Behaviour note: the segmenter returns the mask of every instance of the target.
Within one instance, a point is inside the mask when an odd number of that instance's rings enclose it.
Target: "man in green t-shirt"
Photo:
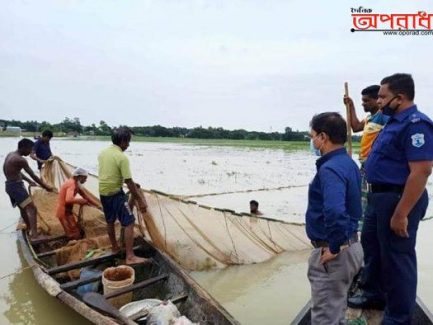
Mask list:
[[[101,151],[98,157],[99,167],[99,189],[100,197],[107,223],[107,229],[113,252],[117,252],[120,250],[116,240],[114,224],[117,219],[125,230],[124,235],[126,254],[126,264],[136,264],[148,262],[148,259],[138,257],[134,254],[133,250],[134,230],[135,218],[128,203],[128,199],[122,188],[125,182],[133,198],[137,203],[138,208],[142,213],[146,213],[147,205],[144,196],[140,195],[139,189],[132,179],[128,157],[123,153],[129,146],[131,138],[131,131],[127,128],[118,128],[113,131],[112,138],[112,145]]]

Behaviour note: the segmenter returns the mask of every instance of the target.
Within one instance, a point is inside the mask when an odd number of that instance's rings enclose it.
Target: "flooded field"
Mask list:
[[[146,188],[189,197],[197,202],[216,207],[232,209],[239,212],[248,212],[250,199],[254,199],[260,202],[260,209],[267,217],[289,221],[303,222],[306,207],[307,186],[315,171],[315,158],[307,151],[288,151],[277,149],[256,149],[162,143],[132,142],[128,151],[134,180]],[[194,278],[213,295],[238,319],[245,324],[288,324],[309,297],[309,287],[305,272],[308,252],[285,253],[265,263],[228,268],[221,271],[193,273]],[[85,324],[85,320],[49,296],[38,286],[29,269],[20,270],[26,267],[17,247],[14,228],[19,212],[11,207],[7,195],[3,191],[0,195],[0,253],[4,262],[0,267],[0,277],[13,274],[0,280],[0,324],[58,324]],[[105,141],[87,141],[53,140],[52,151],[69,163],[86,168],[93,173],[97,173],[97,155],[100,150],[110,144]],[[433,261],[431,253],[433,225],[432,220],[421,223],[418,242],[419,264],[419,295],[429,307],[433,309]],[[0,138],[0,160],[3,161],[5,154],[16,147],[17,138]],[[433,217],[433,210],[430,206],[426,217]],[[1,173],[0,180],[5,181]],[[429,188],[433,189],[430,181]]]

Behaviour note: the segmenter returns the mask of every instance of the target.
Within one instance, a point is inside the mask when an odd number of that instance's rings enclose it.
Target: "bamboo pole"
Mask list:
[[[351,119],[351,114],[350,110],[349,105],[348,103],[345,104],[346,108],[346,114],[347,134],[347,140],[348,152],[351,157],[352,155],[352,138]],[[348,82],[346,82],[344,83],[345,95],[347,97],[349,97]]]

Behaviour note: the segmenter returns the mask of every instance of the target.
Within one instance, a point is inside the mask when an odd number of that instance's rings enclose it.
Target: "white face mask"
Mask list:
[[[310,141],[310,150],[315,156],[319,156],[320,158],[321,154],[321,153],[319,149],[315,148],[313,141],[313,138],[311,138]]]
[[[319,135],[316,135],[316,136],[310,139],[310,150],[314,155],[319,157],[323,155],[322,154],[320,150],[323,145],[318,148],[316,148],[314,144],[314,139]]]

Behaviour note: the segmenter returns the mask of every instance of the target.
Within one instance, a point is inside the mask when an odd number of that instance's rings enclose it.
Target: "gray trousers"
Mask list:
[[[347,296],[349,288],[355,275],[359,272],[363,259],[363,252],[361,244],[357,242],[340,252],[337,257],[324,265],[320,263],[322,248],[317,248],[312,251],[308,263],[308,276],[311,286],[312,305],[311,312],[311,323],[314,325],[346,324],[345,315],[347,307]]]

